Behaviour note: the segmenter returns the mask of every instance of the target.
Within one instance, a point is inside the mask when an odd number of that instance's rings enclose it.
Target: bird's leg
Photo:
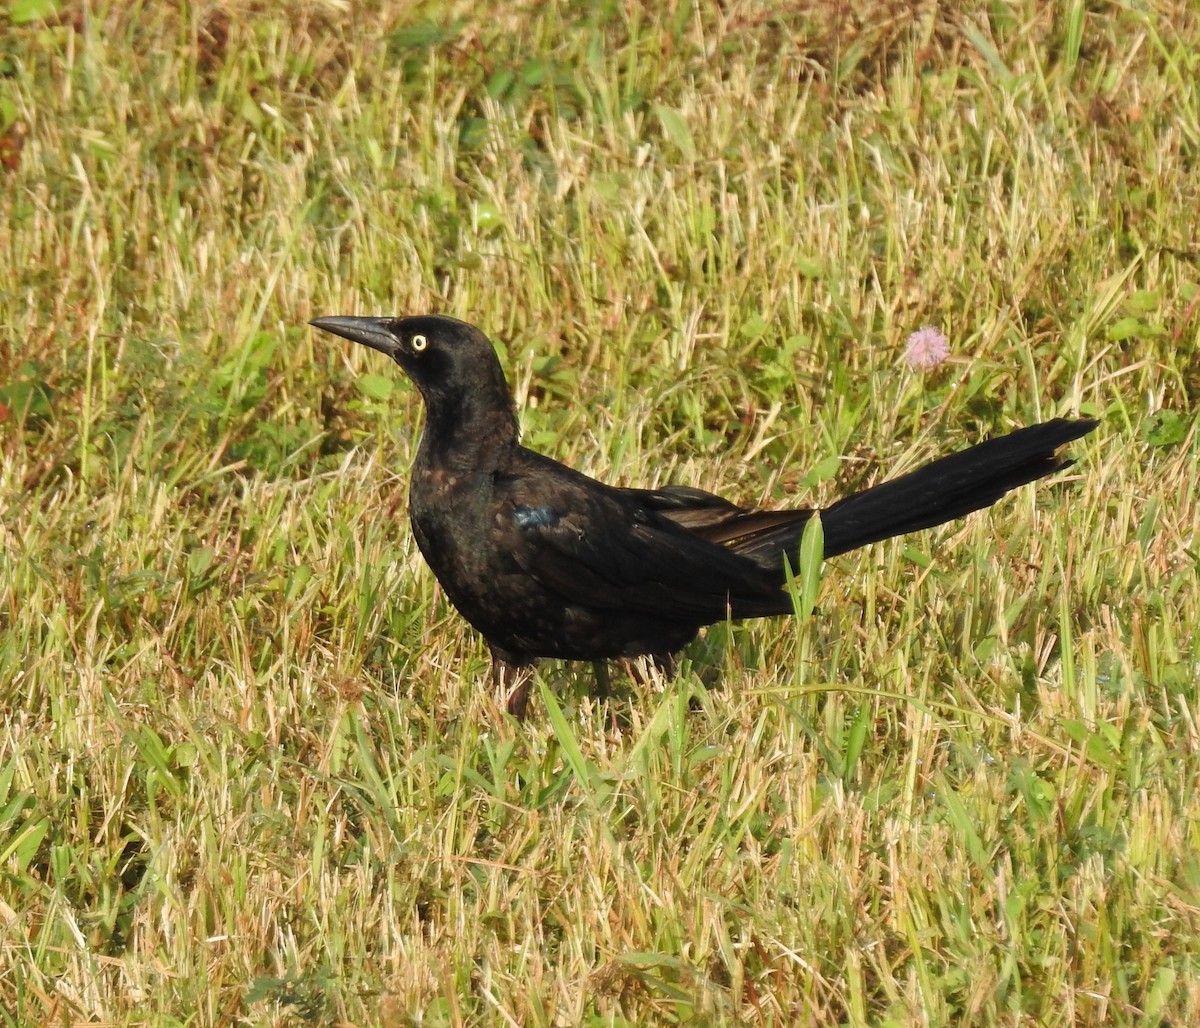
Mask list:
[[[646,654],[639,658],[622,658],[621,663],[624,669],[637,686],[643,687],[651,683],[656,672],[665,680],[673,677],[675,670],[675,660],[671,653],[664,654]]]
[[[528,696],[532,678],[532,668],[530,664],[514,660],[492,647],[491,683],[494,694],[504,701],[506,710],[518,720],[524,720],[526,715]]]
[[[611,685],[608,664],[605,660],[592,661],[592,665],[596,683],[595,696],[602,698],[608,698],[611,694]]]
[[[647,659],[654,668],[658,670],[665,679],[670,679],[675,676],[677,668],[676,662],[674,654],[668,653],[649,654]]]

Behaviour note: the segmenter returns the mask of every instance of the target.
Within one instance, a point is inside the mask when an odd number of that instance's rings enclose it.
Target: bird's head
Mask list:
[[[512,401],[498,358],[488,338],[472,325],[449,317],[434,315],[404,317],[374,317],[340,316],[319,317],[309,322],[314,326],[384,353],[397,362],[421,392],[431,416],[445,414],[452,417],[465,405],[477,409],[490,407],[511,410]]]

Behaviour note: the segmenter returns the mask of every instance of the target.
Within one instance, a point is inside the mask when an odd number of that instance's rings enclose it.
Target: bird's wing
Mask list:
[[[743,616],[752,612],[775,613],[787,602],[775,581],[751,561],[680,524],[654,505],[640,502],[636,491],[610,488],[556,464],[551,471],[544,467],[497,480],[496,540],[526,573],[562,598],[564,603],[643,614],[656,618],[701,621],[720,620],[732,606]]]
[[[812,509],[803,508],[786,510],[754,510],[740,507],[717,495],[691,487],[669,486],[657,490],[621,489],[621,493],[650,510],[654,510],[709,542],[718,543],[770,570],[782,571],[781,554],[796,547],[804,526],[814,513]],[[795,562],[795,553],[789,555]]]

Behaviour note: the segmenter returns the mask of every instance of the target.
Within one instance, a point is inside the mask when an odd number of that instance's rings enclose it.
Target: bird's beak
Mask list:
[[[313,319],[310,323],[314,327],[333,333],[381,352],[395,359],[401,344],[389,327],[393,319],[380,317],[328,316]]]

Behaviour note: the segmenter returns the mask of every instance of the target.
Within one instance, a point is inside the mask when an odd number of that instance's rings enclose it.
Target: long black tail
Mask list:
[[[989,506],[1013,489],[1068,467],[1073,461],[1057,456],[1057,448],[1094,430],[1098,421],[1056,419],[1021,429],[936,460],[908,474],[844,498],[821,511],[825,557],[831,557],[883,539],[934,526]]]

